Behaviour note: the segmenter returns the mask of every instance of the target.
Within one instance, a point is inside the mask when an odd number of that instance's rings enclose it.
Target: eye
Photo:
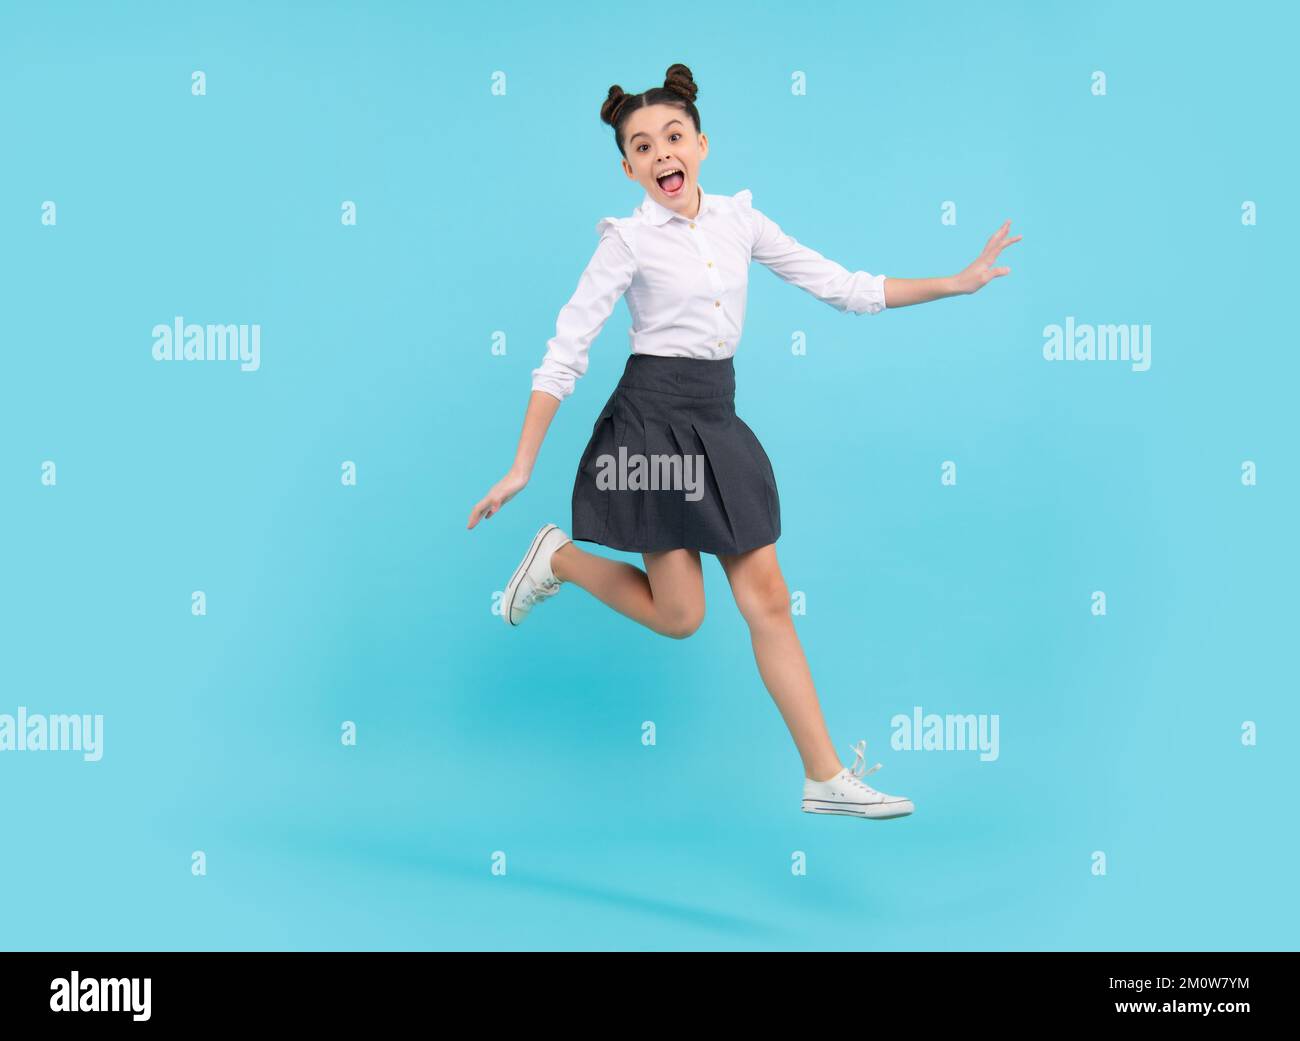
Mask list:
[[[680,132],[675,132],[669,137],[675,137],[682,136]]]

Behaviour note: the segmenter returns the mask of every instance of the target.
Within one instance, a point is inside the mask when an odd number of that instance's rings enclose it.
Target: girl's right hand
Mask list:
[[[486,496],[477,503],[472,510],[467,525],[468,530],[474,528],[479,521],[493,516],[507,502],[526,486],[528,479],[527,475],[511,470],[493,486]]]

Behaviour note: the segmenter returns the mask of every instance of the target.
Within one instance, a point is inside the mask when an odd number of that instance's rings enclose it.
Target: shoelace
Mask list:
[[[866,739],[862,739],[856,745],[851,747],[855,754],[855,759],[850,771],[855,783],[869,791],[876,791],[858,779],[882,768],[882,764],[879,762],[869,769],[866,769]]]
[[[536,587],[527,594],[526,600],[530,605],[541,599],[548,597],[557,591],[563,582],[557,578],[543,579]]]

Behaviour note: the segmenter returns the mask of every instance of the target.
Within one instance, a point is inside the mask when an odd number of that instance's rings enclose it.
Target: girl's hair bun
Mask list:
[[[618,84],[610,86],[607,98],[601,107],[600,116],[601,120],[610,125],[616,125],[618,117],[620,111],[631,95],[626,94]]]
[[[697,134],[701,131],[700,115],[694,103],[699,92],[690,69],[685,64],[675,63],[666,72],[663,86],[653,87],[640,94],[628,94],[617,84],[610,87],[600,110],[600,119],[614,128],[615,145],[626,159],[624,135],[626,123],[633,113],[643,107],[662,104],[674,107],[689,115]]]
[[[681,95],[693,104],[698,95],[698,88],[694,81],[692,71],[685,64],[675,63],[669,67],[665,75],[664,89],[672,91]]]

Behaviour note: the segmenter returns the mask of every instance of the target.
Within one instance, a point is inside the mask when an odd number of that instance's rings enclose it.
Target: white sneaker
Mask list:
[[[502,601],[502,616],[508,625],[518,626],[535,604],[554,595],[564,582],[556,578],[550,566],[552,554],[558,549],[572,540],[554,524],[544,524],[534,537],[529,548],[505,589]]]
[[[880,763],[865,771],[865,754],[866,740],[862,739],[853,749],[856,757],[852,768],[846,767],[837,775],[823,782],[805,777],[802,811],[811,813],[848,815],[873,819],[887,819],[909,815],[914,811],[913,803],[908,799],[879,792],[858,779],[879,769]]]

